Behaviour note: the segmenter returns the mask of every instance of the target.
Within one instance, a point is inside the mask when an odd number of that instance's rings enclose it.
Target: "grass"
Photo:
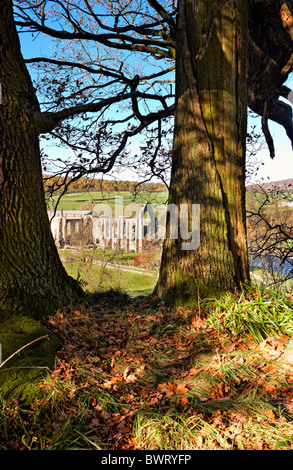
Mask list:
[[[82,286],[89,294],[98,291],[105,291],[111,289],[115,289],[126,292],[130,295],[150,295],[153,291],[157,281],[157,272],[153,270],[150,271],[146,266],[140,264],[140,273],[130,268],[136,268],[134,261],[139,253],[110,250],[103,250],[99,249],[95,250],[81,248],[74,251],[70,250],[60,250],[59,253],[62,260],[63,264],[69,275],[76,279],[78,279]],[[156,253],[151,256],[152,260],[160,257],[160,253]]]
[[[106,193],[85,191],[80,193],[70,193],[63,195],[58,205],[58,209],[69,210],[92,210],[96,204],[103,203],[108,204],[114,211],[115,203],[115,197],[123,197],[123,205],[134,204],[144,205],[145,202],[148,202],[155,206],[159,206],[158,209],[166,204],[168,196],[168,191],[158,192],[140,192],[135,196],[130,192],[127,191]],[[48,201],[50,208],[52,208],[59,198],[56,196]]]
[[[220,299],[216,299],[211,307],[212,313],[209,320],[218,331],[227,331],[231,336],[239,335],[244,336],[251,335],[255,341],[261,341],[272,334],[277,331],[286,335],[293,335],[293,329],[292,305],[291,298],[284,296],[279,292],[268,292],[260,289],[253,292],[249,291],[247,295],[244,290],[240,298],[230,293]]]
[[[153,291],[157,281],[157,276],[154,274],[130,272],[125,269],[112,267],[104,267],[101,265],[93,264],[89,267],[85,262],[76,260],[75,262],[62,261],[69,275],[76,279],[78,279],[85,291],[91,293],[97,290],[101,292],[111,289],[117,289],[126,292],[130,295],[150,295]]]
[[[119,251],[115,252],[115,251],[111,249],[101,250],[97,250],[81,248],[80,250],[70,250],[68,249],[64,250],[60,249],[59,252],[60,257],[67,262],[73,261],[84,258],[100,260],[103,256],[103,260],[114,263],[124,265],[134,266],[134,260],[138,253],[134,252]]]
[[[20,396],[2,403],[0,414],[0,449],[68,450],[72,449],[103,450],[131,449],[156,450],[266,450],[293,450],[292,422],[293,418],[293,363],[287,361],[284,355],[292,336],[292,320],[288,313],[293,306],[292,295],[256,290],[247,290],[239,294],[225,296],[216,302],[201,302],[201,309],[181,308],[171,309],[152,297],[130,299],[127,295],[114,291],[90,295],[83,304],[67,307],[41,322],[61,339],[63,346],[57,353],[55,366],[49,375],[39,382],[39,397],[24,402]]]

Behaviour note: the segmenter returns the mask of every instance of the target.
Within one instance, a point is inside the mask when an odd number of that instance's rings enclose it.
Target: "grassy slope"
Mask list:
[[[168,195],[167,191],[150,193],[144,192],[139,193],[135,198],[131,193],[126,191],[122,192],[116,192],[106,193],[98,192],[94,192],[72,193],[66,194],[61,198],[58,209],[71,210],[90,210],[98,203],[108,203],[113,210],[116,197],[123,197],[123,203],[127,205],[128,204],[134,203],[142,205],[147,201],[156,206],[166,203]],[[50,206],[52,207],[52,203],[57,201],[56,196],[53,200],[49,201]]]
[[[157,272],[145,270],[141,266],[141,273],[131,269],[134,265],[134,259],[139,253],[116,252],[112,250],[98,250],[94,251],[88,250],[73,251],[67,250],[60,250],[60,255],[63,263],[68,273],[75,279],[79,279],[83,287],[87,292],[92,293],[98,291],[102,292],[106,290],[111,289],[123,291],[130,295],[149,295],[152,293],[157,281]],[[115,264],[122,267],[114,267]],[[158,257],[159,254],[152,255]]]
[[[93,265],[89,271],[85,268],[83,263],[75,263],[73,267],[72,265],[65,264],[67,271],[72,277],[80,279],[85,290],[91,292],[98,289],[101,291],[105,291],[111,288],[127,292],[130,295],[147,295],[151,294],[155,286],[157,279],[156,275],[141,274],[135,272],[131,272],[121,268],[112,268],[108,267],[103,271],[101,266],[97,265]]]

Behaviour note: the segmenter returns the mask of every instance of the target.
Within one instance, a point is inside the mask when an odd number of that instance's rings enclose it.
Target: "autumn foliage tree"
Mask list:
[[[14,31],[9,40],[16,51],[12,60],[22,65],[18,75],[18,93],[14,100],[30,111],[24,120],[34,129],[31,144],[36,150],[38,135],[50,135],[74,150],[76,159],[65,162],[67,176],[72,181],[88,174],[111,172],[117,164],[134,168],[143,162],[147,176],[162,177],[165,166],[173,160],[169,202],[176,205],[187,204],[191,210],[193,204],[201,204],[201,242],[198,250],[186,251],[181,250],[182,238],[172,239],[167,229],[157,294],[172,302],[192,303],[199,297],[217,293],[224,289],[232,289],[249,280],[245,212],[245,149],[247,104],[262,117],[262,127],[273,158],[274,154],[273,142],[269,130],[268,119],[272,119],[285,127],[292,141],[292,110],[279,97],[287,98],[290,91],[284,84],[292,68],[292,1],[234,0],[179,0],[146,0],[113,1],[100,0],[15,0],[14,18],[18,31],[44,35],[56,41],[49,57],[32,55],[23,62]],[[30,83],[29,92],[21,86],[21,76],[29,77],[23,63],[40,68],[40,79],[37,85],[38,102]],[[128,143],[142,134],[141,153],[135,157],[129,154]],[[9,15],[9,29],[13,28],[10,2],[1,1],[5,18]],[[27,283],[23,292],[41,292]],[[44,271],[52,258],[46,255],[42,260]],[[168,145],[175,121],[172,151]],[[40,167],[34,164],[36,178],[41,178]],[[33,248],[28,235],[25,253]],[[8,87],[1,73],[5,99]],[[6,26],[0,34],[7,41],[8,31]],[[7,221],[3,218],[2,231],[8,231]],[[5,59],[2,51],[1,66],[3,71]],[[5,151],[1,160],[9,158]],[[32,269],[31,278],[37,277]]]

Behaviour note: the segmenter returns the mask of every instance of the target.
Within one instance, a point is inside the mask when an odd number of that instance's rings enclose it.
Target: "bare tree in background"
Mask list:
[[[293,266],[293,181],[283,185],[264,183],[256,185],[249,188],[247,209],[248,221],[248,239],[250,263],[263,269],[260,275],[266,285],[272,287],[283,290],[292,290]]]

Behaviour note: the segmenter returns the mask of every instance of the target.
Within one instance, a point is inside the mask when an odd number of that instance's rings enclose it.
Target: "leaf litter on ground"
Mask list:
[[[0,423],[4,437],[3,448],[65,449],[78,448],[115,450],[120,449],[221,449],[238,450],[293,449],[293,362],[286,360],[285,352],[290,339],[290,326],[281,328],[265,338],[263,332],[259,335],[247,328],[248,316],[247,303],[254,303],[257,294],[259,303],[263,302],[258,293],[249,292],[243,304],[247,320],[232,330],[230,322],[226,329],[227,313],[240,308],[239,295],[222,302],[227,311],[222,314],[218,306],[210,302],[201,305],[200,311],[194,308],[169,308],[155,298],[121,299],[118,294],[114,300],[111,294],[94,297],[86,304],[65,308],[42,322],[62,339],[63,345],[56,358],[56,366],[52,373],[38,384],[44,395],[28,409],[23,409],[18,402],[7,403],[2,407]],[[286,308],[293,305],[292,297],[288,295],[281,301],[286,303]]]

